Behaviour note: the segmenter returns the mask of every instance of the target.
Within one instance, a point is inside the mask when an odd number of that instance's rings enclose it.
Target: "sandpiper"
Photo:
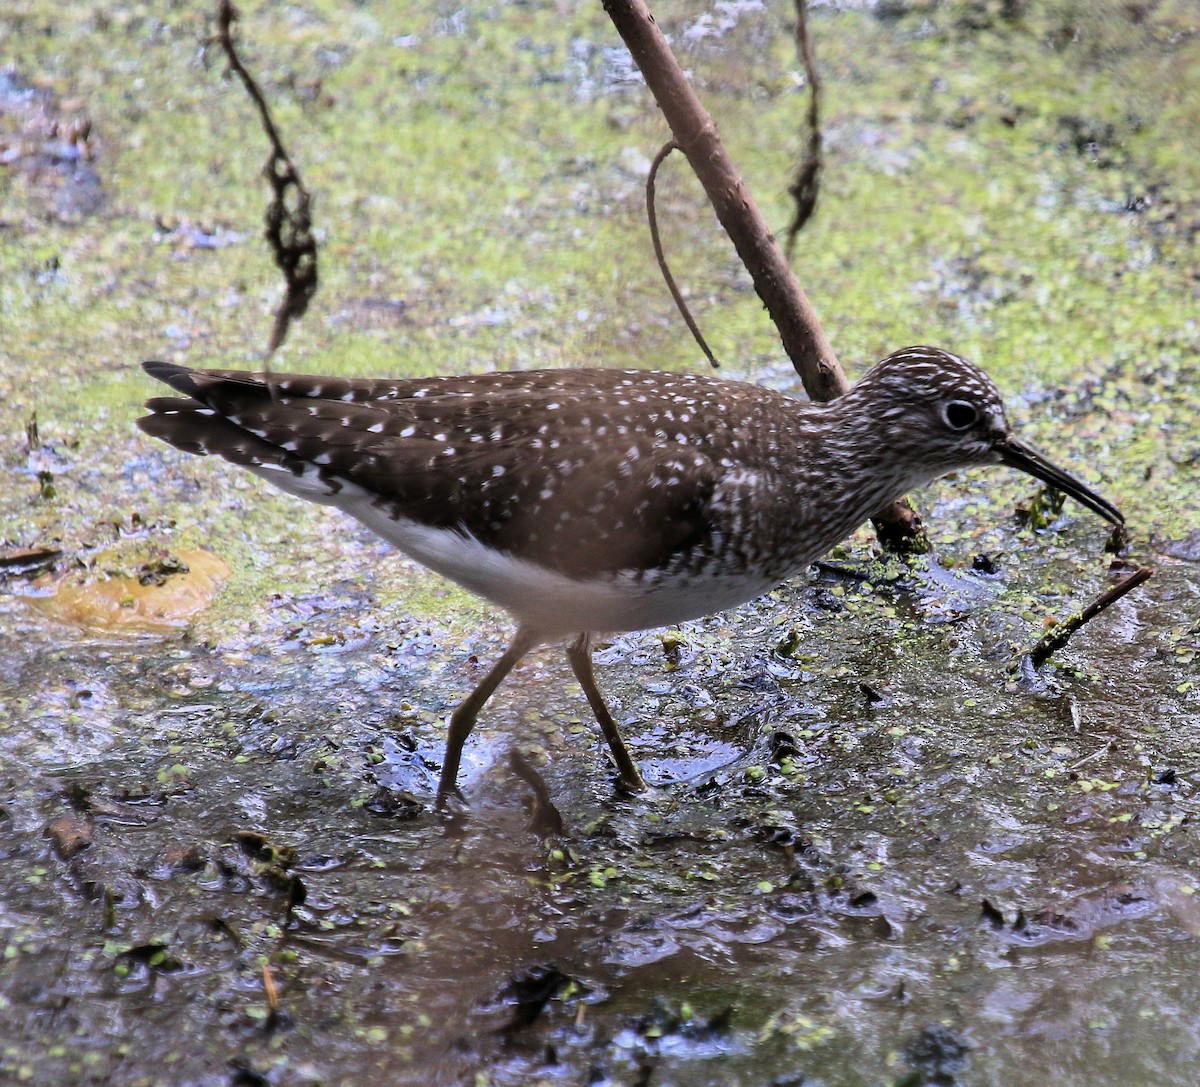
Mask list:
[[[221,456],[294,495],[342,509],[419,562],[507,610],[516,622],[516,633],[504,654],[451,717],[436,803],[455,795],[462,749],[484,704],[520,658],[542,643],[568,642],[567,657],[605,736],[624,785],[637,791],[645,785],[592,675],[593,636],[669,625],[730,608],[756,597],[799,572],[893,499],[948,472],[997,463],[1020,469],[1075,499],[1115,525],[1124,521],[1116,507],[1012,435],[996,385],[976,366],[939,348],[910,347],[888,356],[839,399],[818,405],[745,382],[681,373],[612,369],[546,370],[398,380],[262,374],[145,362],[144,369],[182,395],[149,399],[140,428],[188,453]]]

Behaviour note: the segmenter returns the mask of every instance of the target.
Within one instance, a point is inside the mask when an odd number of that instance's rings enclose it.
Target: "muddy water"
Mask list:
[[[1160,570],[1155,597],[1135,599],[1083,637],[1073,661],[1085,677],[1009,683],[983,598],[995,590],[981,577],[940,577],[906,588],[845,591],[855,615],[827,610],[836,576],[686,632],[682,649],[650,635],[616,642],[600,665],[649,778],[663,786],[644,799],[616,796],[595,735],[564,688],[565,665],[548,657],[525,668],[488,714],[463,775],[471,811],[449,822],[428,812],[447,696],[412,660],[429,646],[213,650],[178,640],[68,641],[17,600],[4,613],[28,651],[6,657],[4,808],[7,1058],[16,1075],[39,1082],[459,1083],[483,1070],[491,1082],[1118,1083],[1153,1069],[1157,1083],[1186,1083],[1180,1064],[1196,1044],[1197,913],[1191,745],[1180,724],[1183,696],[1163,690],[1164,627],[1191,614],[1195,573]],[[543,774],[565,829],[547,838],[530,829],[529,791],[506,765],[514,735]],[[480,667],[454,646],[441,646],[459,683]],[[778,652],[792,631],[820,666]],[[264,994],[264,962],[280,994],[274,1016]],[[935,622],[948,604],[973,608],[953,623]]]

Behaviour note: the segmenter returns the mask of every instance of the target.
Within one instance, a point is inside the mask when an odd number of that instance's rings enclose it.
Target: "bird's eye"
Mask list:
[[[964,430],[974,425],[978,420],[979,414],[975,406],[965,401],[952,401],[944,406],[942,414],[946,423],[954,430]]]

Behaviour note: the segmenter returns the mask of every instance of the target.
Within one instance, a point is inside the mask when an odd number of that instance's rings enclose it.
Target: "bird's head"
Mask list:
[[[1114,524],[1124,524],[1123,516],[1111,503],[1014,436],[1005,414],[1002,398],[994,383],[976,366],[949,352],[929,347],[912,347],[899,350],[878,363],[848,395],[860,400],[858,410],[867,414],[888,455],[913,464],[914,474],[928,480],[956,470],[999,463],[1016,468],[1070,496]]]

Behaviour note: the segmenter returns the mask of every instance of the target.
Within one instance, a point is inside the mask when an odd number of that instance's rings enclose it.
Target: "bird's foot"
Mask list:
[[[443,783],[439,785],[434,805],[434,812],[449,818],[461,818],[469,812],[470,807],[465,797],[457,785],[452,783],[448,784]]]

